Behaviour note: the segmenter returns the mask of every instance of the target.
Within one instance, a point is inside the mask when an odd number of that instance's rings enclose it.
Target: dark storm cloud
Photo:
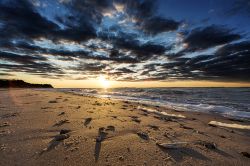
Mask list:
[[[30,42],[30,43],[22,41],[13,43],[13,42],[6,41],[4,42],[0,42],[0,48],[4,49],[4,50],[8,49],[7,50],[15,51],[18,53],[12,53],[15,54],[17,56],[19,56],[23,59],[25,60],[25,58],[22,58],[23,56],[18,54],[20,54],[20,53],[31,54],[36,54],[35,56],[31,57],[31,59],[35,57],[36,58],[43,58],[45,57],[42,57],[38,54],[49,54],[53,56],[57,56],[58,59],[65,60],[73,60],[74,54],[73,55],[71,51],[63,51],[59,50],[42,48],[42,47],[34,45],[34,43]],[[29,59],[27,56],[26,60],[30,60]],[[11,55],[9,58],[13,59]],[[44,60],[45,61],[47,59],[44,59]],[[81,51],[80,53],[82,53]]]
[[[47,59],[45,57],[37,56],[22,55],[14,54],[16,53],[2,52],[0,50],[0,59],[9,61],[23,64],[32,64],[36,62],[34,61],[46,61]]]
[[[167,49],[167,48],[161,45],[156,44],[148,42],[143,44],[140,44],[140,42],[132,37],[124,35],[120,35],[119,37],[115,37],[110,40],[113,42],[114,46],[117,50],[120,49],[124,49],[130,51],[132,51],[132,54],[134,54],[138,60],[139,61],[147,60],[151,58],[152,58],[153,55],[160,55],[164,53]],[[111,57],[116,57],[118,54],[118,52],[114,50],[110,53]]]
[[[141,44],[139,40],[136,39],[137,36],[133,34],[126,34],[121,32],[116,36],[109,36],[108,34],[104,33],[100,34],[100,36],[99,37],[105,41],[111,41],[114,47],[110,52],[110,54],[109,54],[111,59],[115,57],[118,57],[122,54],[117,50],[123,49],[127,51],[131,51],[131,55],[132,55],[135,61],[134,60],[135,63],[138,62],[147,60],[153,57],[153,55],[160,55],[165,53],[165,51],[169,50],[169,47],[166,47],[162,45],[153,43],[152,42],[148,42]]]
[[[107,66],[106,64],[98,63],[82,63],[76,67],[71,68],[71,69],[79,71],[88,72],[90,71],[91,72],[101,71],[105,69]]]
[[[153,55],[159,55],[163,54],[166,50],[164,46],[158,45],[151,43],[146,43],[142,45],[139,45],[139,43],[135,41],[118,41],[116,44],[116,46],[129,50],[131,50],[136,56],[139,60],[147,60],[151,58],[152,58]]]
[[[2,69],[6,71],[13,72],[22,72],[36,75],[43,74],[54,74],[52,75],[61,74],[65,74],[60,69],[48,63],[42,62],[44,63],[40,63],[24,64],[17,65],[15,64],[2,64],[0,65],[0,69]]]
[[[41,56],[33,55],[35,56],[25,55],[20,55],[15,53],[5,52],[0,52],[0,60],[3,60],[8,61],[13,63],[5,64],[0,63],[0,69],[9,72],[23,72],[33,74],[51,73],[58,74],[63,74],[63,73],[60,68],[57,67],[52,65],[53,64],[48,63],[46,58]]]
[[[69,9],[72,12],[70,13],[78,16],[76,17],[72,17],[72,15],[69,15],[69,17],[65,19],[66,18],[59,18],[62,20],[64,19],[65,23],[64,21],[65,24],[67,20],[70,23],[72,23],[72,18],[76,23],[76,21],[81,25],[88,24],[86,25],[93,24],[97,24],[101,23],[101,22],[103,15],[104,12],[108,12],[110,10],[114,9],[113,2],[114,1],[108,0],[72,0],[67,3],[65,3],[65,7]]]
[[[124,73],[134,73],[136,72],[132,70],[124,67],[122,68],[115,69],[118,71]]]
[[[13,74],[9,73],[0,73],[0,76],[15,76]]]
[[[119,1],[122,2],[124,6],[125,4],[125,9],[128,15],[134,19],[138,25],[138,27],[148,34],[154,35],[158,34],[162,32],[166,32],[170,31],[177,30],[180,24],[180,23],[172,19],[168,19],[157,15],[156,13],[157,7],[157,1],[148,0],[142,1],[128,0],[124,0],[126,1]]]
[[[1,39],[16,38],[38,38],[42,37],[53,40],[57,40],[64,39],[78,41],[83,41],[90,38],[95,37],[95,31],[93,27],[88,22],[84,22],[83,25],[78,25],[67,27],[67,29],[61,29],[58,25],[42,16],[34,9],[32,4],[25,0],[21,0],[17,1],[14,1],[10,3],[5,4],[0,2],[0,18],[1,22],[5,25],[7,25],[2,28]]]
[[[230,55],[235,53],[238,54],[246,52],[249,52],[250,50],[250,41],[243,41],[245,42],[241,42],[236,44],[229,44],[225,46],[220,48],[216,53],[216,55],[221,56],[225,56]]]
[[[110,76],[114,76],[114,77],[118,76],[118,78],[124,75],[129,75],[135,73],[136,73],[136,72],[128,68],[122,67],[124,68],[118,68],[114,70],[108,70],[107,72]]]
[[[165,32],[177,30],[180,23],[177,22],[171,19],[167,19],[157,16],[159,17],[154,17],[144,21],[142,25],[143,29],[146,33],[154,35],[163,32]]]
[[[92,19],[97,19],[98,17],[99,12],[106,12],[114,9],[113,2],[114,1],[108,0],[76,0],[72,0],[72,8],[73,6],[74,10],[77,10],[81,12],[87,12],[83,14],[86,16],[86,15],[91,16]],[[100,21],[102,20],[98,20],[96,21]]]
[[[215,76],[229,80],[250,80],[249,76],[250,66],[249,67],[250,61],[250,52],[249,48],[250,44],[249,42],[241,42],[239,43],[227,45],[218,50],[215,54],[214,58],[207,62],[203,62],[203,64],[201,68],[205,73],[206,75],[211,76]]]
[[[157,1],[147,0],[142,1],[126,0],[121,0],[120,2],[124,4],[125,6],[126,13],[132,17],[134,17],[139,20],[144,20],[146,18],[152,17],[155,13],[156,7],[157,9],[156,2]]]
[[[6,25],[2,30],[1,34],[1,38],[8,38],[21,36],[22,37],[38,37],[50,35],[53,30],[58,28],[58,26],[42,17],[36,12],[33,9],[31,5],[28,1],[22,0],[18,1],[13,1],[12,4],[6,4],[0,3],[0,19],[2,23]]]
[[[15,48],[17,50],[21,49],[22,50],[31,52],[38,51],[43,52],[47,49],[42,48],[31,43],[28,43],[23,41],[21,42],[11,43],[11,42],[7,45],[9,45],[9,48]],[[1,47],[1,43],[0,45]]]
[[[43,53],[45,53],[58,56],[63,59],[66,60],[72,60],[73,57],[80,59],[88,59],[92,60],[107,61],[112,61],[116,63],[137,63],[139,62],[138,59],[132,57],[126,56],[120,53],[115,56],[111,56],[109,57],[100,55],[94,56],[93,56],[91,52],[83,51],[85,50],[79,51],[75,51],[61,50],[57,50],[51,49],[53,50],[48,49]]]
[[[2,31],[1,36],[4,40],[15,38],[24,38],[28,39],[43,38],[50,39],[54,41],[65,39],[79,42],[88,39],[97,37],[94,26],[99,24],[103,16],[101,12],[104,12],[114,8],[112,1],[108,0],[102,1],[92,1],[88,0],[84,1],[74,0],[68,2],[64,5],[72,11],[69,15],[63,18],[57,17],[57,19],[60,23],[64,24],[65,28],[61,30],[60,26],[53,22],[42,16],[35,10],[33,5],[29,1],[22,0],[18,1],[13,1],[12,4],[8,3],[1,3],[0,8],[1,12],[0,17],[1,22],[6,25]],[[132,17],[143,20],[148,18],[144,23],[146,32],[154,34],[157,33],[152,26],[155,25],[158,32],[169,30],[173,30],[173,25],[165,25],[168,23],[173,24],[174,20],[164,20],[164,18],[155,17],[151,18],[154,14],[155,10],[155,2],[151,1],[116,1],[119,3],[123,3],[128,14]],[[154,54],[160,54],[164,53],[165,49],[163,46],[151,43],[147,43],[142,45],[136,40],[127,40],[127,36],[120,36],[113,41],[115,46],[118,49],[122,48],[133,51],[135,57],[112,56],[112,52],[110,59],[119,62],[131,63],[149,59]],[[27,43],[20,43],[14,47],[18,47],[36,51],[46,52],[47,51]],[[99,59],[110,60],[104,57],[97,57]],[[55,49],[51,54],[57,54]],[[59,52],[64,56],[64,52]],[[155,21],[160,19],[162,21]]]
[[[177,58],[168,63],[158,65],[167,71],[163,73],[157,73],[157,76],[164,76],[169,78],[173,77],[178,79],[183,77],[188,79],[216,80],[245,81],[250,81],[249,75],[250,65],[249,67],[250,61],[250,44],[248,41],[233,44],[229,44],[222,47],[215,52],[215,54],[209,55],[202,55],[196,56],[192,58]]]
[[[148,75],[150,71],[149,70],[145,70],[141,72],[141,75]]]
[[[202,61],[208,60],[212,57],[214,56],[212,55],[199,55],[197,56],[186,60],[185,63],[187,65],[192,65]]]
[[[143,72],[142,70],[141,75],[148,75],[148,77],[150,72],[154,72],[157,71],[156,68],[156,66],[160,66],[160,64],[158,63],[149,63],[151,64],[147,64],[143,66]]]
[[[139,61],[138,59],[131,57],[126,56],[118,52],[118,50],[117,53],[113,53],[117,51],[114,50],[108,50],[106,51],[110,51],[110,57],[108,57],[100,55],[96,56],[92,56],[92,53],[87,51],[82,50],[76,51],[53,49],[44,48],[24,42],[19,42],[15,43],[9,42],[3,42],[5,43],[0,43],[0,47],[5,48],[6,50],[6,48],[17,51],[22,51],[28,54],[29,53],[33,53],[38,54],[34,57],[30,57],[33,58],[43,58],[45,61],[44,57],[40,57],[39,54],[46,54],[54,56],[56,56],[58,59],[66,61],[71,61],[75,59],[73,58],[84,59],[88,59],[104,61],[113,61],[117,63],[138,63]],[[4,57],[9,58],[14,61],[14,56],[6,56]],[[19,56],[24,60],[29,60],[29,58],[28,57],[24,58],[23,56]],[[20,55],[16,54],[14,55],[20,57],[18,56]],[[116,54],[114,55],[112,57],[112,54]]]
[[[191,31],[185,38],[183,42],[187,44],[188,45],[186,51],[194,51],[201,50],[224,44],[232,42],[232,41],[240,39],[241,36],[239,34],[233,33],[231,29],[224,28],[226,27],[212,25],[204,28],[198,28]]]
[[[188,27],[183,28],[180,21],[157,14],[157,2],[152,0],[60,0],[61,10],[65,9],[64,14],[58,14],[54,17],[48,13],[43,13],[35,6],[27,0],[5,0],[0,3],[0,61],[0,70],[7,72],[22,72],[39,75],[43,77],[50,78],[70,77],[65,70],[71,70],[75,73],[86,73],[94,75],[99,73],[108,73],[118,80],[141,81],[162,81],[174,79],[180,80],[184,79],[197,80],[222,80],[249,81],[250,45],[249,41],[244,41],[244,37],[231,29],[224,26],[214,25],[192,29]],[[249,4],[244,0],[239,0],[237,5],[230,12],[235,13],[241,10],[248,11]],[[173,32],[181,35],[182,40],[178,43],[176,42],[177,38],[172,37],[158,36],[169,34],[164,32]],[[123,5],[123,11],[116,15],[112,15],[116,8],[116,4]],[[64,68],[59,64],[53,64],[57,59],[66,61]],[[78,65],[72,67],[70,62],[76,61],[83,62]],[[213,47],[215,52],[207,53],[201,52]],[[174,47],[182,44],[185,48],[180,51]],[[112,25],[114,20],[120,22],[125,22],[126,25],[118,24]],[[38,42],[43,40],[46,46],[43,46]],[[197,53],[202,53],[193,55],[189,56],[190,53]],[[84,76],[75,79],[88,78]],[[112,14],[110,17],[104,14]],[[102,22],[105,18],[108,22]],[[238,42],[239,39],[245,42]],[[63,44],[68,47],[61,47]],[[128,25],[128,29],[123,27]],[[219,50],[216,46],[220,46]],[[71,44],[75,46],[70,47]]]

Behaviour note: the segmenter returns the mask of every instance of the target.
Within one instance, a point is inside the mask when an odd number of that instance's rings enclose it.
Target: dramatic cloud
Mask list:
[[[206,49],[211,47],[228,43],[235,40],[240,39],[240,35],[234,33],[233,34],[231,30],[223,27],[216,26],[212,25],[214,26],[211,26],[203,28],[199,28],[192,30],[184,40],[184,43],[187,44],[187,50],[190,51],[194,51]]]
[[[78,25],[78,24],[62,29],[55,23],[42,16],[33,8],[32,4],[25,0],[20,0],[18,1],[13,1],[12,3],[0,4],[0,8],[1,12],[0,15],[0,19],[3,25],[4,25],[2,29],[1,37],[6,39],[11,37],[14,38],[18,37],[27,38],[45,38],[53,40],[67,39],[68,40],[83,41],[83,40],[91,38],[95,36],[95,31],[90,24],[86,22],[82,25]],[[77,16],[73,18],[78,18]],[[78,21],[83,21],[82,19]]]
[[[0,73],[0,76],[15,76],[13,74],[7,73]]]
[[[249,81],[249,73],[250,69],[249,65],[250,61],[250,42],[241,42],[238,43],[226,45],[217,50],[214,55],[201,55],[191,58],[178,58],[174,61],[170,63],[165,63],[160,66],[167,71],[156,75],[160,78],[165,77],[171,77],[173,76],[177,78],[195,79],[210,80],[222,80],[220,79],[233,81],[242,80]]]
[[[139,0],[43,0],[2,0],[0,4],[0,76],[15,76],[11,73],[25,73],[47,78],[57,79],[61,78],[68,79],[83,79],[96,78],[101,74],[107,74],[112,80],[129,81],[144,81],[149,80],[154,81],[183,80],[187,79],[191,80],[242,81],[248,81],[250,48],[248,30],[250,26],[243,29],[234,22],[229,21],[222,25],[205,14],[200,20],[192,20],[194,15],[182,16],[171,11],[166,12],[165,8],[169,3],[165,1]],[[235,13],[248,12],[248,3],[243,0],[238,0],[230,12],[236,15]]]
[[[14,1],[12,5],[10,4],[1,4],[0,8],[1,12],[0,15],[1,23],[4,25],[2,29],[1,38],[7,38],[20,36],[21,37],[47,37],[51,34],[53,34],[53,31],[60,27],[57,26],[57,25],[47,20],[33,10],[31,4],[26,1],[21,0],[19,1]]]
[[[126,68],[118,68],[117,71],[123,73],[136,73],[130,69]]]
[[[93,72],[97,71],[101,71],[105,69],[107,65],[99,63],[81,63],[77,68],[73,68],[73,69],[77,69],[77,70],[85,72],[85,71],[89,72],[87,71],[93,71]]]
[[[161,17],[154,17],[144,21],[142,25],[143,27],[143,29],[146,33],[153,34],[153,35],[156,34],[163,32],[173,31],[178,29],[179,23],[175,21],[170,19],[166,19]]]
[[[35,63],[36,60],[41,61],[46,61],[47,59],[43,57],[33,56],[24,55],[20,55],[12,53],[4,52],[0,52],[0,59],[1,59],[5,60],[19,63],[24,64],[28,64]]]

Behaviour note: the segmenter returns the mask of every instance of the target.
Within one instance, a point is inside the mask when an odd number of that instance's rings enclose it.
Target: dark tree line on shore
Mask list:
[[[0,79],[0,88],[53,88],[53,86],[49,84],[34,84],[28,83],[22,80],[10,80]]]

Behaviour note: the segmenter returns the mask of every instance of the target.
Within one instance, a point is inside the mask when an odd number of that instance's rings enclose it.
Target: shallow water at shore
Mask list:
[[[235,117],[239,118],[250,119],[250,88],[116,88],[114,89],[54,89],[55,91],[59,91],[68,92],[80,95],[85,95],[105,98],[109,98],[121,100],[125,100],[136,101],[153,105],[157,105],[182,111],[186,111],[203,112],[220,114],[224,116]]]

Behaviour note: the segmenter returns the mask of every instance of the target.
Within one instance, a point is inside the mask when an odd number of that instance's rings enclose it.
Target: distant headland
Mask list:
[[[28,83],[22,80],[14,80],[0,79],[0,88],[53,88],[53,86],[49,84],[34,84]]]

